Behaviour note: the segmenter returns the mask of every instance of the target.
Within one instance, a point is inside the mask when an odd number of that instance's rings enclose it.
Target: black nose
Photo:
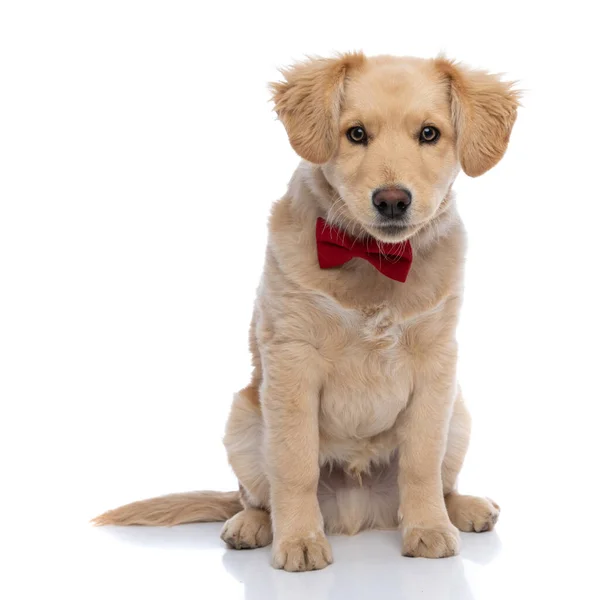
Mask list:
[[[401,219],[410,205],[412,200],[412,195],[410,191],[404,188],[390,187],[392,188],[382,188],[375,191],[372,197],[372,202],[380,214],[389,219]]]

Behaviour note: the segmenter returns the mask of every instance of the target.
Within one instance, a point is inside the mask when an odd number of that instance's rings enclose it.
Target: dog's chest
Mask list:
[[[330,366],[321,397],[320,425],[322,437],[343,440],[368,441],[392,429],[400,413],[406,407],[412,386],[410,356],[405,344],[403,326],[388,307],[383,306],[360,310],[356,309],[330,308],[328,316],[336,319],[339,331],[332,336],[333,341],[322,345],[324,355]]]

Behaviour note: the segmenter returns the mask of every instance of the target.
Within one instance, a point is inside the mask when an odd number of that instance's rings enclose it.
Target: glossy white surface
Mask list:
[[[269,566],[269,549],[238,551],[226,549],[218,538],[219,524],[186,525],[174,528],[120,528],[56,527],[50,537],[39,539],[44,526],[33,526],[25,550],[27,559],[22,573],[9,568],[1,583],[11,598],[34,598],[53,593],[56,597],[97,599],[166,598],[190,599],[215,598],[256,600],[297,599],[323,600],[380,598],[442,600],[504,600],[508,598],[596,598],[598,591],[591,558],[592,546],[585,546],[585,535],[565,536],[560,526],[544,525],[542,512],[524,528],[508,522],[496,532],[481,534],[462,534],[462,552],[460,556],[441,560],[411,559],[400,556],[398,535],[394,532],[367,532],[354,537],[332,537],[335,563],[324,571],[298,574],[276,571]]]

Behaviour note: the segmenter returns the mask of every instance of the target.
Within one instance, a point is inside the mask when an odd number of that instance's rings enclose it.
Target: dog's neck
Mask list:
[[[326,219],[333,203],[339,196],[335,189],[329,183],[321,167],[302,161],[299,166],[290,184],[296,212],[303,220],[307,218],[313,223],[318,216]],[[409,237],[412,246],[414,251],[423,253],[447,234],[458,219],[454,192],[450,186],[434,217],[426,223]],[[310,207],[306,205],[306,195],[297,186],[307,189],[314,200],[314,206]],[[359,237],[369,236],[357,223]],[[340,228],[344,229],[344,223],[332,223]]]
[[[339,269],[318,269],[315,227],[318,217],[326,218],[333,192],[319,167],[302,162],[291,179],[288,192],[281,201],[274,205],[270,221],[269,249],[267,253],[268,272],[277,273],[303,289],[327,295],[346,308],[366,308],[376,306],[387,306],[394,311],[398,319],[405,319],[431,310],[449,296],[460,294],[465,249],[463,229],[451,193],[439,214],[428,224],[410,238],[413,251],[413,261],[407,282],[399,283],[381,274],[366,261],[356,261]]]

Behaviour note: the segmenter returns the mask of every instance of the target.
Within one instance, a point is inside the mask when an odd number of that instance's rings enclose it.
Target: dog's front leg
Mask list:
[[[290,571],[301,571],[322,569],[332,562],[331,548],[324,534],[323,521],[317,498],[317,490],[319,478],[319,433],[318,418],[321,381],[319,356],[315,348],[303,343],[294,342],[277,345],[267,349],[261,355],[265,369],[261,393],[261,398],[266,424],[266,449],[271,498],[271,507],[274,530],[273,555],[273,566]]]
[[[445,506],[441,473],[442,464],[445,453],[449,423],[456,392],[455,376],[456,354],[454,349],[446,349],[434,357],[428,357],[418,370],[412,398],[400,423],[399,434],[399,477],[400,505],[399,518],[403,539],[403,555],[436,558],[456,555],[459,549],[458,531],[451,523]]]

